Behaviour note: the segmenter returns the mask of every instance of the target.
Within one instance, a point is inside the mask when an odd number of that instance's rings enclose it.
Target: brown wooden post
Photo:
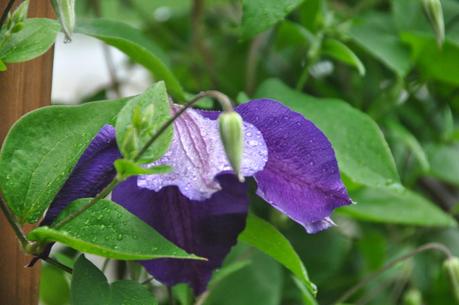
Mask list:
[[[52,50],[42,56],[29,62],[8,65],[8,70],[0,73],[0,142],[2,142],[8,130],[15,121],[24,114],[34,109],[50,104],[52,73],[53,54]],[[24,268],[31,258],[23,255],[13,232],[2,213],[0,215],[0,305],[38,305],[39,271],[39,264],[32,268]],[[46,17],[53,18],[53,12],[49,0],[34,0],[30,2],[29,17]],[[0,0],[0,15],[7,4],[8,0]]]

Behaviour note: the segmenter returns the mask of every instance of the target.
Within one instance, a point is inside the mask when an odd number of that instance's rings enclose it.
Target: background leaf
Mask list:
[[[209,293],[209,295],[204,305],[276,305],[280,304],[282,276],[281,270],[278,264],[269,257],[263,254],[257,252],[252,255],[251,264],[227,276],[215,287]]]
[[[355,67],[358,71],[360,75],[365,75],[365,68],[363,64],[356,54],[348,47],[343,43],[337,40],[333,39],[328,39],[324,41],[322,51],[325,54],[337,60],[347,64]]]
[[[110,305],[156,305],[157,303],[150,292],[143,286],[135,281],[125,280],[115,282],[111,286],[111,300]]]
[[[70,286],[64,271],[53,266],[48,264],[44,264],[41,266],[40,283],[40,298],[41,302],[45,305],[64,305],[68,303],[70,296]]]
[[[459,142],[454,144],[432,145],[427,146],[427,153],[429,160],[431,164],[431,169],[430,174],[435,177],[440,179],[446,182],[459,186]]]
[[[129,280],[125,280],[117,281],[109,285],[105,276],[101,271],[82,255],[81,255],[76,262],[72,278],[72,305],[156,305],[157,303],[152,294],[143,286],[139,283]]]
[[[350,206],[337,209],[339,212],[355,218],[367,221],[408,225],[431,226],[456,226],[457,224],[454,218],[444,212],[427,199],[413,192],[406,189],[386,188],[366,188],[358,191],[351,192],[351,196],[357,204]]]
[[[167,240],[145,223],[116,203],[105,199],[98,202],[80,215],[57,229],[45,226],[39,227],[31,231],[28,235],[29,239],[44,242],[51,242],[55,241],[63,243],[82,252],[94,254],[109,258],[127,260],[142,260],[168,257],[172,258],[197,259],[196,256],[188,254]],[[61,213],[55,221],[56,223],[92,199],[87,198],[73,202]]]
[[[412,63],[409,50],[400,40],[398,36],[394,33],[395,31],[392,21],[389,17],[375,13],[356,20],[353,25],[349,33],[352,39],[362,48],[386,65],[390,69],[395,72],[398,76],[402,77],[406,75],[411,68]]]
[[[104,274],[82,255],[81,255],[76,262],[72,273],[71,294],[71,301],[72,305],[108,305],[110,298],[110,287]]]
[[[75,32],[95,37],[117,48],[131,58],[131,59],[147,68],[153,74],[157,80],[163,80],[166,84],[169,91],[172,96],[179,101],[185,101],[185,94],[180,84],[167,65],[165,61],[165,56],[162,51],[149,40],[142,35],[139,31],[124,23],[115,21],[100,19],[78,23]]]
[[[125,99],[111,101],[95,102],[79,106],[56,106],[46,107],[27,114],[14,125],[5,139],[0,156],[0,186],[7,202],[11,209],[23,222],[34,223],[38,221],[66,180],[77,161],[92,139],[105,124],[113,123],[114,119],[125,102]]]
[[[305,0],[285,0],[281,1],[273,0],[243,0],[243,14],[241,28],[241,34],[243,39],[248,39],[267,29],[274,24],[280,21],[300,4]]]
[[[60,29],[59,23],[54,20],[42,18],[33,18],[24,20],[24,27],[21,31],[14,33],[5,45],[0,48],[0,59],[6,63],[16,63],[30,60],[43,54],[54,44],[57,34]]]

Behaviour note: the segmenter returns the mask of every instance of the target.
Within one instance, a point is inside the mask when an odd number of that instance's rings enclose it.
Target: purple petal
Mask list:
[[[303,225],[308,233],[314,233],[332,226],[333,223],[329,217],[333,210],[340,206],[352,203],[341,180],[338,167],[333,148],[324,134],[311,122],[307,120],[300,114],[292,111],[275,100],[260,99],[238,106],[236,110],[240,113],[244,120],[256,126],[262,133],[268,147],[268,161],[264,169],[255,175],[258,186],[257,194],[276,208],[297,222]]]
[[[158,280],[169,286],[183,282],[189,283],[193,288],[196,294],[202,293],[205,289],[213,271],[221,265],[224,258],[236,242],[238,234],[244,229],[248,206],[248,200],[246,194],[247,188],[244,183],[239,183],[234,175],[227,174],[217,177],[223,189],[215,194],[210,198],[204,201],[192,201],[180,193],[179,189],[175,186],[166,187],[158,192],[138,187],[135,177],[129,179],[118,186],[113,192],[112,199],[149,224],[168,239],[187,251],[209,259],[205,262],[201,261],[170,259],[158,259],[141,262],[149,272]]]
[[[80,198],[93,197],[103,189],[115,177],[116,173],[112,163],[117,159],[121,157],[120,153],[117,147],[115,136],[115,129],[109,125],[105,125],[94,138],[85,151],[74,168],[69,178],[55,198],[50,207],[41,225],[49,225],[65,207],[73,201]]]
[[[231,167],[224,152],[219,133],[218,123],[214,120],[203,117],[199,112],[189,109],[174,122],[174,137],[169,150],[161,159],[151,164],[153,166],[165,164],[172,166],[173,172],[161,176],[155,175],[140,176],[138,180],[138,186],[152,190],[158,191],[167,186],[176,185],[185,196],[192,200],[206,200],[222,188],[215,177],[221,173],[230,171]],[[263,168],[267,159],[267,148],[260,131],[250,124],[244,122],[245,142],[241,172],[245,176],[252,176]]]

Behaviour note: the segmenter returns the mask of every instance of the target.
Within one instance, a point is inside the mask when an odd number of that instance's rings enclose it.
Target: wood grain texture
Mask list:
[[[18,64],[10,64],[7,71],[0,74],[0,141],[2,142],[12,124],[25,113],[40,107],[50,104],[52,73],[53,54],[52,50],[34,60]],[[0,305],[38,305],[39,274],[41,265],[37,264],[32,268],[23,267],[30,261],[30,257],[25,256],[21,251],[12,229],[8,225],[4,216],[0,212],[0,243],[1,247],[0,254]],[[30,2],[29,17],[54,17],[50,1],[39,0]],[[0,0],[0,14],[6,6],[8,0]]]

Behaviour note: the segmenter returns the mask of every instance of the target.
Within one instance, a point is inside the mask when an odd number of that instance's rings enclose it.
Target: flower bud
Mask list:
[[[24,27],[24,23],[23,23],[27,17],[28,9],[29,5],[29,1],[23,1],[10,15],[9,13],[8,19],[7,19],[5,28],[7,33],[15,33],[20,31]]]
[[[444,263],[444,267],[446,270],[448,274],[451,284],[453,291],[453,293],[457,301],[459,302],[459,258],[457,257],[452,257],[447,259]]]
[[[425,11],[428,17],[432,27],[435,33],[438,45],[441,46],[443,43],[445,38],[444,21],[442,7],[440,0],[422,0]]]
[[[126,131],[123,143],[122,144],[121,150],[126,158],[126,159],[130,160],[134,158],[136,153],[138,152],[139,146],[139,139],[135,128],[131,125],[129,125]]]
[[[29,0],[22,2],[16,9],[11,16],[12,21],[15,23],[23,22],[27,17],[29,5]]]
[[[226,155],[235,173],[238,177],[238,178],[242,183],[244,181],[244,177],[241,175],[240,170],[243,148],[243,123],[242,119],[238,113],[233,111],[224,111],[219,117],[219,127],[220,135]]]
[[[24,22],[19,22],[15,24],[11,31],[12,33],[16,33],[20,31],[24,28]]]
[[[52,0],[52,4],[61,24],[64,33],[66,37],[66,42],[71,41],[71,37],[73,33],[75,25],[75,0]]]

